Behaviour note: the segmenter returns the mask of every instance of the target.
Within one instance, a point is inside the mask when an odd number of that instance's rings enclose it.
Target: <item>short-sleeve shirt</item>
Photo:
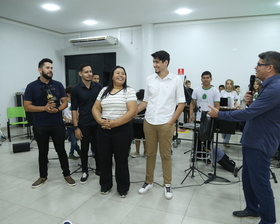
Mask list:
[[[122,89],[116,93],[112,94],[108,93],[108,95],[101,99],[101,97],[106,89],[108,87],[104,87],[100,92],[97,98],[97,100],[101,101],[102,113],[101,117],[107,119],[116,120],[127,112],[127,102],[132,101],[137,101],[136,94],[135,90],[130,87],[125,88],[127,89]]]
[[[37,106],[44,106],[48,103],[47,102],[41,90],[43,88],[50,88],[53,93],[56,97],[58,99],[60,99],[67,96],[64,88],[62,84],[59,82],[51,79],[48,84],[44,83],[38,78],[38,79],[28,84],[25,91],[24,96],[24,100],[33,102],[32,103],[32,105]],[[45,111],[41,111],[43,112],[33,112],[33,124],[38,125],[54,125],[63,122],[62,116],[62,112],[54,113],[49,113]]]
[[[235,105],[235,101],[238,101],[238,96],[236,91],[235,90],[231,91],[222,90],[220,94],[221,97],[223,98],[227,98],[228,100],[228,107],[234,108],[235,107],[234,103]]]
[[[162,80],[157,74],[153,74],[147,77],[145,95],[143,101],[148,103],[147,104],[145,116],[145,120],[149,123],[153,125],[159,125],[168,123],[172,118],[176,109],[176,105],[179,103],[185,103],[185,99],[183,81],[180,76],[170,73]]]
[[[83,82],[80,82],[72,88],[71,93],[71,110],[75,110],[79,111],[79,120],[78,118],[79,125],[86,126],[96,125],[97,123],[93,117],[92,112],[92,108],[98,95],[98,94],[102,88],[101,84],[95,82],[91,82],[91,84],[89,88],[87,88]]]
[[[211,109],[207,106],[209,105],[214,106],[215,101],[216,102],[220,102],[220,95],[219,90],[211,86],[209,89],[204,89],[203,87],[199,87],[194,90],[192,96],[193,100],[196,100],[197,106],[201,108],[200,109],[197,113],[196,120],[199,121],[200,121],[201,115],[201,111],[208,111]]]

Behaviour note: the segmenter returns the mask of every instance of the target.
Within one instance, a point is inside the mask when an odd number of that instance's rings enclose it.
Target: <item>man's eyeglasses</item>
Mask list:
[[[257,67],[263,66],[267,66],[271,64],[265,64],[257,63]]]

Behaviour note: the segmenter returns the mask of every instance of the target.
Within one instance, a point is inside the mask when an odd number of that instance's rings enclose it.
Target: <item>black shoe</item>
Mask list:
[[[234,216],[242,218],[243,217],[259,217],[259,215],[257,214],[252,213],[246,210],[241,210],[243,211],[234,211],[233,214]]]
[[[89,173],[84,172],[82,175],[81,180],[80,178],[80,183],[83,184],[85,184],[87,181],[89,175],[87,174]]]

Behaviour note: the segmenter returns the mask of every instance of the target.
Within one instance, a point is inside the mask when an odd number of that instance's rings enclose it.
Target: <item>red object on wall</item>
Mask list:
[[[178,68],[178,75],[184,75],[184,68]]]

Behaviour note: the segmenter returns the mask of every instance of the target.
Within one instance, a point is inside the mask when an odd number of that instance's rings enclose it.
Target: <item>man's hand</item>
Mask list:
[[[218,116],[218,114],[219,110],[209,105],[207,106],[212,110],[207,113],[207,114],[212,117],[215,118],[219,117]]]
[[[250,105],[253,101],[253,93],[251,91],[247,91],[245,95],[244,96],[244,102],[247,104],[245,105]]]
[[[50,101],[46,104],[45,109],[45,111],[49,113],[57,113],[58,111],[56,107],[56,103],[55,105],[54,101]]]
[[[75,137],[80,140],[82,140],[83,136],[83,135],[80,129],[79,128],[74,131],[75,133]]]

